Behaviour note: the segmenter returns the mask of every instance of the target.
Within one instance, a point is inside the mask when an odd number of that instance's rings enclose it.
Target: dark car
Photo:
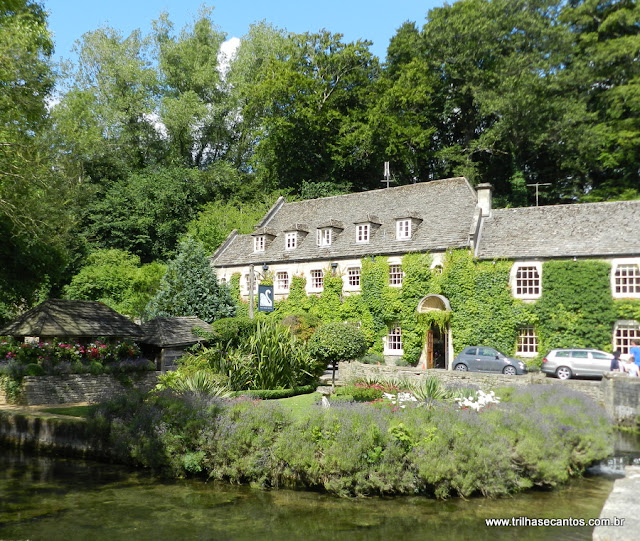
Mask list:
[[[500,373],[508,375],[521,375],[527,373],[526,365],[521,361],[515,358],[511,358],[494,348],[481,346],[465,347],[462,352],[456,356],[453,362],[453,369],[459,371],[487,372],[492,373]]]

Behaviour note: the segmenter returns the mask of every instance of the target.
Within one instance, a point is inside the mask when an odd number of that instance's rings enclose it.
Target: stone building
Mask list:
[[[403,280],[402,257],[409,253],[431,253],[433,271],[437,272],[448,249],[469,249],[478,260],[512,260],[510,286],[512,295],[527,302],[535,302],[542,294],[542,262],[553,259],[598,259],[611,263],[610,287],[613,298],[640,299],[640,201],[631,201],[500,209],[492,209],[492,185],[482,183],[474,189],[465,178],[452,178],[397,187],[291,203],[280,198],[249,236],[232,232],[210,259],[220,281],[228,282],[235,273],[240,275],[241,296],[249,298],[249,283],[257,284],[267,271],[272,275],[276,301],[287,297],[293,276],[305,276],[307,295],[322,293],[325,273],[329,271],[343,278],[343,295],[360,293],[362,260],[373,255],[387,257],[389,265],[388,286],[401,288]],[[434,366],[434,358],[443,358],[442,366],[449,366],[453,356],[453,338],[450,328],[441,333],[433,328],[427,335],[423,354],[426,366]],[[639,321],[619,320],[611,331],[613,346],[626,352],[630,339],[640,336]],[[535,327],[520,329],[516,354],[525,357],[538,355]],[[385,356],[402,356],[402,328],[392,325],[383,341]],[[417,311],[450,310],[448,299],[440,295],[426,295],[416,306]]]

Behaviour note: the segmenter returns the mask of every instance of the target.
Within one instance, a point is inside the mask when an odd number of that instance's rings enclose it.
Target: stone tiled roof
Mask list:
[[[403,254],[409,252],[441,251],[450,248],[469,246],[469,232],[474,219],[477,202],[476,194],[465,178],[452,178],[397,187],[276,205],[273,210],[260,225],[278,233],[267,246],[264,252],[254,253],[252,235],[232,235],[228,240],[212,257],[213,266],[230,266],[295,261],[357,258],[372,254]],[[378,229],[372,228],[371,242],[364,244],[356,243],[356,223],[362,223],[363,217],[372,216],[382,224]],[[414,229],[411,240],[395,240],[395,219],[416,217],[422,220]],[[285,231],[291,231],[292,224],[304,224],[310,231],[295,250],[285,250]],[[330,246],[317,247],[315,229],[341,222],[342,231],[334,229],[334,238]]]
[[[197,327],[205,331],[212,332],[211,325],[196,317],[160,317],[150,320],[142,325],[142,329],[144,336],[142,342],[161,347],[175,347],[192,345],[202,340],[202,338],[192,333],[193,329]]]
[[[50,337],[106,337],[137,338],[141,337],[141,328],[125,317],[102,303],[90,301],[77,301],[57,299],[50,299],[33,308],[0,329],[0,335],[20,337],[25,336]]]
[[[568,257],[625,256],[640,256],[640,200],[628,201],[502,209],[494,209],[490,217],[484,220],[476,254],[480,259],[507,258],[511,259]]]

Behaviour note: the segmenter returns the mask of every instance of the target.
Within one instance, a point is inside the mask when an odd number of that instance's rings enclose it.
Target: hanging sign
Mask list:
[[[258,290],[258,311],[270,312],[274,310],[273,297],[273,285],[259,285]]]

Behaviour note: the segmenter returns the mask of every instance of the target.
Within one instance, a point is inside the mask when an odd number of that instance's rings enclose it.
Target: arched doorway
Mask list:
[[[427,295],[420,300],[417,307],[418,318],[422,314],[427,323],[427,328],[424,347],[420,359],[419,366],[426,369],[436,368],[447,369],[449,365],[451,340],[450,333],[450,327],[448,321],[451,311],[450,305],[448,299],[441,295]]]

